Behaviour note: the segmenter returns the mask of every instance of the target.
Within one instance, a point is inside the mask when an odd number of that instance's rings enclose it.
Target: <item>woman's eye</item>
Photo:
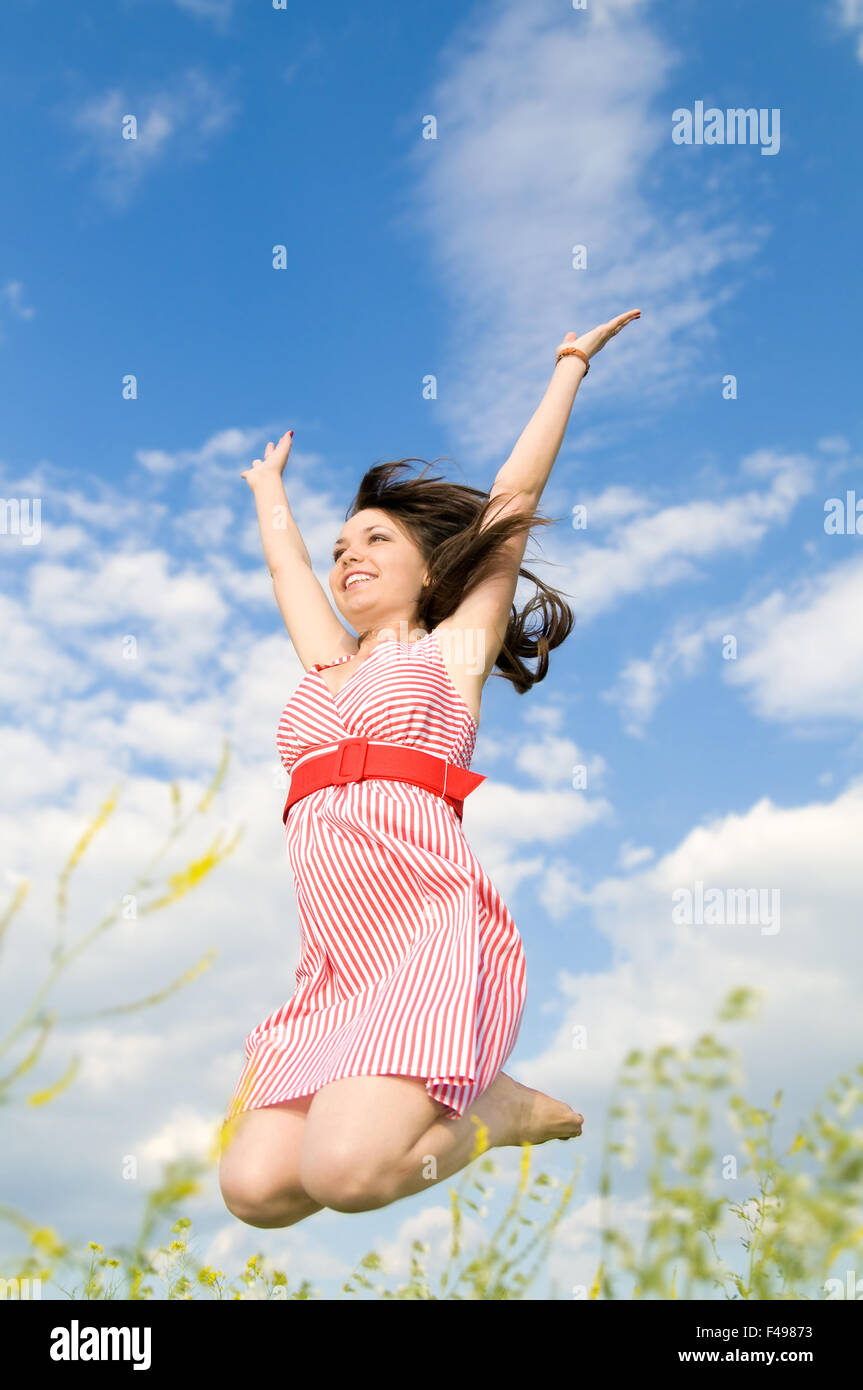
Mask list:
[[[339,551],[334,553],[332,562],[337,563],[344,551]],[[386,536],[379,534],[370,536],[370,540],[378,540],[376,539],[387,540]]]

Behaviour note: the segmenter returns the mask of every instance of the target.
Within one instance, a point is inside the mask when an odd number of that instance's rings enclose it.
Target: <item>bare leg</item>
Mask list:
[[[245,1224],[265,1229],[291,1226],[322,1209],[321,1204],[313,1200],[303,1188],[299,1176],[299,1161],[304,1126],[312,1098],[307,1096],[235,1115],[223,1124],[220,1134],[219,1184],[227,1209]]]
[[[574,1137],[581,1133],[582,1117],[564,1103],[517,1083],[500,1072],[466,1115],[456,1119],[443,1118],[447,1108],[429,1095],[422,1079],[393,1074],[359,1076],[330,1082],[316,1093],[305,1123],[298,1181],[308,1197],[333,1210],[354,1212],[374,1210],[426,1189],[457,1171],[488,1148]]]
[[[435,1121],[405,1156],[394,1178],[393,1200],[420,1192],[451,1176],[488,1149],[578,1137],[582,1131],[583,1116],[564,1103],[516,1082],[501,1071],[467,1113],[458,1119],[442,1119]]]

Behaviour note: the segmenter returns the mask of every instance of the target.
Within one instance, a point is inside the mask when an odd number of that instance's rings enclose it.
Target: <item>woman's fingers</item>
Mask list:
[[[279,439],[278,443],[268,442],[264,456],[264,460],[270,460],[274,454],[278,454],[280,460],[286,459],[292,443],[293,431],[289,431]]]
[[[579,339],[578,334],[573,331],[567,332],[560,346],[577,341],[583,346],[589,357],[597,352],[628,323],[641,316],[641,309],[634,309],[623,313],[585,334]]]
[[[616,336],[625,324],[640,316],[641,310],[632,310],[617,316],[604,325],[602,329],[602,335],[603,343],[608,341],[612,336]]]
[[[289,431],[278,441],[277,452],[279,456],[279,462],[283,464],[286,460],[290,451],[293,436],[293,432]]]
[[[293,437],[293,430],[289,430],[275,445],[272,441],[268,442],[262,459],[258,458],[254,459],[250,467],[241,472],[240,476],[248,482],[250,486],[254,486],[253,479],[255,475],[259,476],[264,471],[270,473],[274,465],[281,471],[289,455]],[[263,470],[266,463],[267,469]]]

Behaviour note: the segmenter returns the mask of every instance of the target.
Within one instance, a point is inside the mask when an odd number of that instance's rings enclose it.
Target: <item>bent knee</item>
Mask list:
[[[287,1224],[295,1209],[305,1215],[309,1207],[309,1198],[305,1192],[291,1193],[280,1187],[264,1172],[237,1171],[234,1167],[219,1171],[219,1186],[227,1209],[239,1220],[245,1224],[265,1228]]]
[[[239,1220],[249,1225],[261,1225],[271,1209],[271,1200],[266,1188],[247,1180],[239,1179],[235,1176],[225,1177],[220,1176],[219,1184],[223,1200],[229,1212]]]
[[[356,1212],[370,1210],[386,1205],[393,1199],[396,1185],[396,1174],[349,1152],[344,1154],[332,1153],[301,1164],[301,1179],[304,1189],[314,1200],[331,1209],[344,1212]]]

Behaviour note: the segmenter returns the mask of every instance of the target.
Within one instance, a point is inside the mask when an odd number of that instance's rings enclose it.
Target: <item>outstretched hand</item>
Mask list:
[[[267,444],[263,460],[255,459],[249,469],[241,473],[241,477],[245,479],[250,487],[254,488],[256,481],[265,475],[273,475],[280,476],[286,464],[291,448],[294,430],[291,430],[284,435],[275,446],[272,441]]]
[[[590,360],[614,336],[629,322],[640,317],[641,311],[637,309],[622,314],[607,322],[580,336],[572,332],[568,332],[556,351],[565,346],[575,344]]]

